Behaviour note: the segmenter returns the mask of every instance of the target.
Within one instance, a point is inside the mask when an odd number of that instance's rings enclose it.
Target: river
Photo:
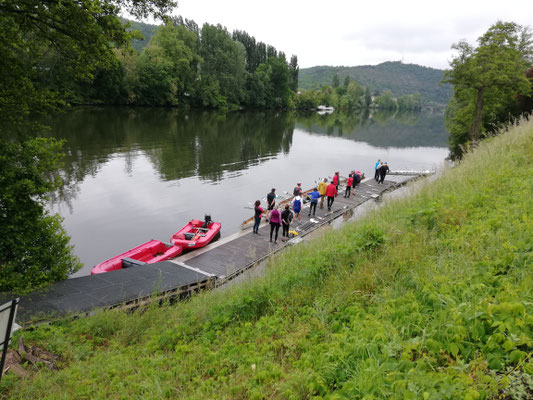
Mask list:
[[[210,213],[213,219],[222,223],[222,235],[229,235],[237,231],[241,222],[252,215],[251,205],[257,199],[263,200],[272,187],[282,196],[292,191],[297,182],[301,182],[304,189],[312,187],[319,178],[331,176],[337,170],[344,177],[354,168],[373,176],[373,166],[378,158],[387,162],[392,169],[435,169],[448,154],[447,143],[448,135],[444,128],[442,112],[399,113],[379,112],[334,113],[330,115],[304,114],[281,112],[236,112],[225,114],[213,112],[167,109],[106,107],[102,108],[77,108],[50,120],[51,130],[45,134],[65,139],[65,167],[61,170],[66,186],[51,198],[49,208],[64,218],[63,224],[84,267],[72,276],[88,275],[94,265],[153,238],[168,242],[171,235],[193,218],[202,219],[205,213]]]

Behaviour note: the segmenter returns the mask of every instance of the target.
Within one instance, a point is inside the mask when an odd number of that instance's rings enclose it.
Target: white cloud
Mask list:
[[[230,32],[236,29],[244,30],[258,40],[274,46],[288,55],[297,54],[301,68],[317,65],[344,65],[348,66],[380,63],[385,61],[400,60],[437,68],[446,68],[452,56],[451,45],[463,38],[472,43],[497,20],[512,21],[529,26],[533,21],[533,7],[529,7],[524,0],[508,0],[504,2],[488,0],[433,2],[425,0],[408,0],[403,2],[388,0],[375,1],[333,0],[328,1],[310,0],[271,0],[267,2],[259,2],[240,0],[179,0],[179,7],[173,13],[196,21],[200,26],[206,22],[226,26]]]

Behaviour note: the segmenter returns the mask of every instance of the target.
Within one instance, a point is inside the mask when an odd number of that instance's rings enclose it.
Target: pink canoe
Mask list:
[[[152,240],[105,261],[97,265],[91,270],[91,274],[98,274],[137,265],[150,264],[171,259],[182,253],[182,247],[178,245],[167,244],[157,240]]]
[[[177,232],[171,237],[171,242],[178,246],[181,246],[185,249],[193,249],[202,247],[206,245],[214,239],[216,235],[220,232],[221,224],[217,222],[210,222],[206,228],[201,228],[204,222],[200,220],[191,220],[187,225]]]

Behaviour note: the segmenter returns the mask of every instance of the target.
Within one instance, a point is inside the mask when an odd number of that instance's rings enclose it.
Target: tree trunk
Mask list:
[[[484,103],[483,100],[484,87],[480,87],[477,91],[477,95],[474,120],[471,127],[470,131],[470,135],[472,143],[475,147],[479,139],[481,129],[482,115]]]

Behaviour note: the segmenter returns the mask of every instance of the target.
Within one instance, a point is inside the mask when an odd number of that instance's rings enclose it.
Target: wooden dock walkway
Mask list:
[[[213,243],[204,248],[169,261],[65,280],[51,285],[46,289],[33,292],[26,296],[21,297],[16,320],[21,325],[30,322],[55,318],[71,314],[84,315],[98,308],[135,307],[160,297],[181,298],[199,290],[208,289],[232,279],[292,242],[282,241],[280,228],[277,244],[269,241],[270,228],[268,223],[262,223],[258,235],[252,234],[251,230],[238,233],[228,239]],[[378,184],[372,179],[365,180],[354,190],[349,198],[345,198],[340,190],[331,210],[317,208],[315,216],[308,217],[309,203],[303,206],[300,222],[293,221],[290,229],[298,232],[298,237],[302,237],[341,216],[369,200],[379,198],[384,192],[394,189],[419,176],[419,175],[388,176],[384,184]],[[0,294],[0,300],[13,298],[5,294]]]

